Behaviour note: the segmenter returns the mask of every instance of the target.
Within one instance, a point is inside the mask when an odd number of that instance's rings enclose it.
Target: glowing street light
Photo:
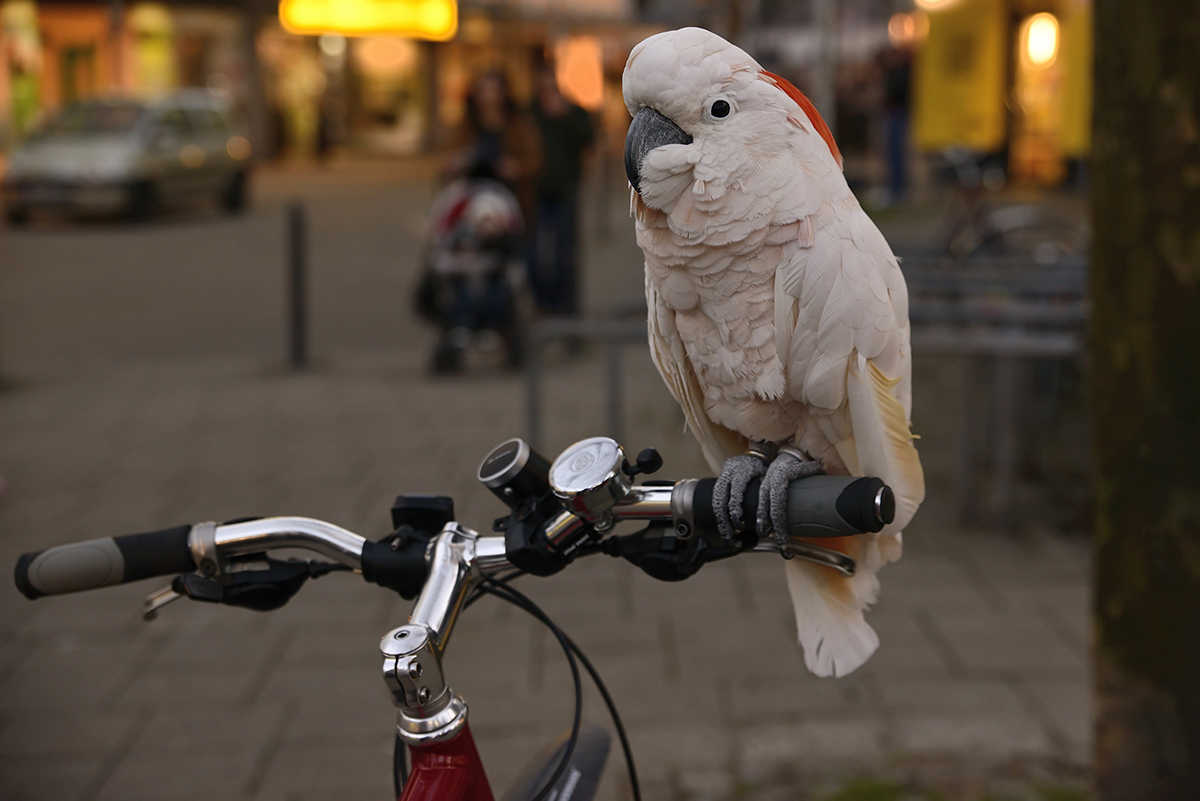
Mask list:
[[[361,36],[387,34],[427,40],[443,41],[451,39],[457,31],[458,19],[456,0],[281,0],[279,8],[280,22],[288,32],[304,34],[320,34],[335,33],[347,36]]]
[[[1033,66],[1044,68],[1050,66],[1056,60],[1059,40],[1059,24],[1055,16],[1049,13],[1043,12],[1031,17],[1025,25],[1025,54]]]

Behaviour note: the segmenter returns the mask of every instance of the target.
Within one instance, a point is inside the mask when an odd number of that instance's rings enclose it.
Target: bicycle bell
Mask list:
[[[624,451],[616,441],[606,437],[594,437],[575,443],[561,453],[551,467],[549,477],[551,487],[556,496],[565,501],[568,509],[578,516],[592,523],[597,530],[606,531],[612,524],[610,510],[628,494],[632,487],[632,481],[622,470],[625,460]]]

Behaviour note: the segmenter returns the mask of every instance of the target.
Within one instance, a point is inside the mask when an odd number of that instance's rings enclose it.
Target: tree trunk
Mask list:
[[[1200,800],[1200,43],[1200,18],[1194,0],[1096,0],[1095,138],[1092,165],[1093,258],[1091,351],[1097,473],[1094,692],[1096,707],[1095,771],[1097,798],[1103,801]]]

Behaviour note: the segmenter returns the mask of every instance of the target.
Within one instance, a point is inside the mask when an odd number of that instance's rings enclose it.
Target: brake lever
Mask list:
[[[844,576],[851,577],[856,573],[857,566],[855,561],[843,553],[802,541],[790,538],[778,550],[785,559],[799,558],[832,568]]]
[[[174,590],[171,586],[167,586],[147,596],[144,601],[143,616],[143,620],[148,622],[156,619],[158,615],[158,610],[170,603],[178,599],[183,596]]]

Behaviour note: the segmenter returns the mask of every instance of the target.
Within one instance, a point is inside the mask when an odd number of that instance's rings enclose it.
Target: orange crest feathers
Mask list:
[[[827,144],[840,169],[843,165],[843,160],[839,149],[828,126],[820,115],[815,106],[803,93],[787,80],[764,70],[759,74],[762,79],[774,84],[779,88],[801,107],[816,131]]]

